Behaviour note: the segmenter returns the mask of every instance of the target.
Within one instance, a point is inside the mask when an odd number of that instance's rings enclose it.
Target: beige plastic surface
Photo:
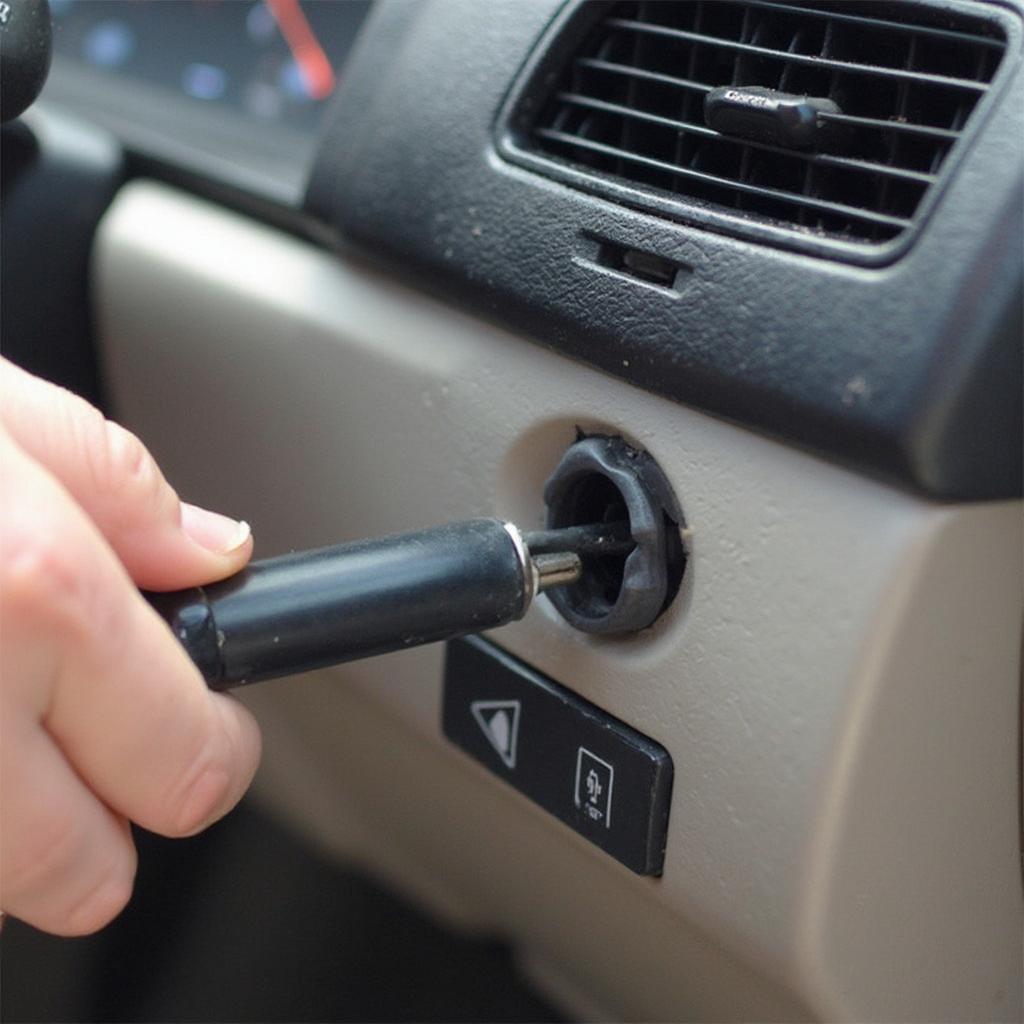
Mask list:
[[[540,485],[580,425],[615,430],[652,452],[677,488],[690,530],[691,561],[680,598],[650,633],[623,642],[574,634],[542,599],[523,622],[494,633],[499,643],[668,747],[677,771],[664,878],[638,879],[445,743],[439,730],[441,651],[422,649],[257,688],[245,696],[264,724],[266,755],[259,788],[266,799],[337,856],[358,861],[457,923],[510,937],[537,978],[589,1016],[635,1019],[1015,1020],[1021,1016],[1022,916],[1018,786],[1022,539],[1020,503],[934,506],[623,384],[400,286],[373,271],[153,183],[125,188],[102,226],[93,270],[100,331],[116,410],[148,442],[184,495],[251,520],[261,555],[480,514],[501,514],[527,529],[541,521]]]

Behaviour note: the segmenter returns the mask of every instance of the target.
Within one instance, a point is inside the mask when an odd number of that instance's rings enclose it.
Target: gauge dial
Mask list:
[[[316,129],[325,101],[334,90],[337,73],[369,8],[369,0],[110,0],[51,0],[55,26],[54,45],[58,58],[105,73],[162,86],[196,104],[230,107],[255,120],[282,122],[305,132]]]

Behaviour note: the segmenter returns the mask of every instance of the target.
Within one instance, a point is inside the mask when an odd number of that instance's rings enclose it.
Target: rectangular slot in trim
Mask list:
[[[680,292],[686,279],[692,271],[692,267],[664,256],[635,248],[589,234],[582,234],[581,239],[581,262],[675,293]]]

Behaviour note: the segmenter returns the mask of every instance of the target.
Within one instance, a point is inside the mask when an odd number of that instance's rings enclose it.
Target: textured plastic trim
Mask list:
[[[876,268],[823,259],[651,215],[543,177],[502,158],[493,145],[497,119],[528,56],[563,6],[558,0],[512,3],[447,0],[439,3],[383,4],[372,13],[350,62],[314,168],[305,208],[337,228],[346,247],[359,249],[416,285],[640,387],[718,415],[933,498],[985,500],[1022,493],[1021,234],[1024,217],[1024,79],[1019,52],[1004,59],[1004,84],[935,208],[902,258]],[[601,262],[601,250],[636,252],[679,268],[671,287],[660,287]],[[1020,2],[1002,6],[1020,15]]]
[[[552,76],[557,76],[568,53],[572,52],[602,14],[602,6],[583,0],[569,0],[532,52],[498,116],[495,133],[496,148],[504,158],[537,173],[610,200],[682,222],[707,227],[761,243],[781,246],[818,256],[836,258],[867,266],[884,265],[905,253],[940,200],[963,157],[999,99],[1021,52],[1022,22],[994,4],[967,3],[950,0],[925,5],[939,12],[949,11],[996,22],[1006,35],[1006,53],[987,91],[971,115],[968,126],[947,155],[938,178],[923,196],[910,227],[889,241],[876,244],[847,241],[774,224],[762,217],[749,216],[637,186],[604,174],[583,169],[533,151],[524,138],[534,112],[546,96]]]

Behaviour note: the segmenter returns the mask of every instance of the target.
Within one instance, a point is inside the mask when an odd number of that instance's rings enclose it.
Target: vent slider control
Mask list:
[[[841,140],[834,124],[828,123],[821,115],[843,113],[838,105],[828,98],[793,95],[762,87],[744,87],[732,85],[712,89],[704,99],[704,115],[707,126],[722,134],[762,143],[794,149],[823,151],[836,149]]]

